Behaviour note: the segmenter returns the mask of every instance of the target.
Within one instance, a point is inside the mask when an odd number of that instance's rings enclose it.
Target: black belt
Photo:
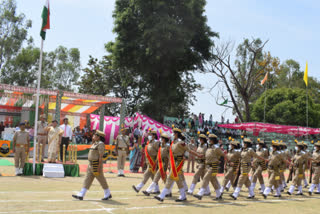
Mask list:
[[[125,151],[128,149],[126,148],[118,148],[118,150]]]
[[[242,166],[251,166],[251,163],[241,163]]]
[[[182,161],[183,160],[183,156],[175,156],[174,159],[176,161]]]
[[[205,162],[205,160],[199,159],[196,160],[198,164],[204,164]]]

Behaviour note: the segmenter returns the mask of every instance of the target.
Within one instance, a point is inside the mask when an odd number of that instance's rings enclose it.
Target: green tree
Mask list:
[[[211,58],[210,49],[213,45],[212,39],[218,36],[217,33],[212,32],[207,24],[207,17],[204,15],[206,0],[182,0],[178,1],[164,0],[152,1],[154,0],[117,0],[115,10],[113,16],[115,21],[114,32],[117,34],[115,42],[110,42],[107,46],[109,52],[111,53],[113,66],[121,69],[130,71],[132,75],[140,79],[144,82],[144,86],[147,90],[141,108],[142,112],[147,114],[159,120],[165,115],[178,116],[182,116],[187,113],[187,106],[195,99],[192,95],[199,85],[195,84],[193,77],[193,71],[203,68],[203,61]]]
[[[252,117],[254,121],[263,121],[264,117],[264,111],[265,95],[266,97],[266,122],[270,123],[286,125],[293,125],[306,126],[306,91],[302,89],[279,88],[277,89],[271,89],[265,92],[252,106]],[[308,105],[309,117],[309,127],[317,127],[320,125],[318,119],[320,115],[320,105],[314,103],[309,93]]]
[[[17,14],[17,8],[15,0],[1,0],[0,5],[0,75],[0,81],[2,80],[3,68],[6,66],[7,62],[11,60],[21,49],[24,42],[27,41],[27,31],[32,25],[31,21],[26,19],[24,14]],[[29,38],[28,42],[32,42],[32,38]]]

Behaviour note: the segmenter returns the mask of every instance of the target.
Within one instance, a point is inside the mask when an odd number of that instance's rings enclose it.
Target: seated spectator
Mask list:
[[[76,143],[77,144],[81,144],[82,142],[82,136],[83,136],[79,126],[77,126],[74,132]]]

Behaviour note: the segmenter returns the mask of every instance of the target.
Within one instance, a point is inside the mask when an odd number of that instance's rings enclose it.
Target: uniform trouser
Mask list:
[[[89,164],[88,167],[86,176],[84,182],[83,187],[87,189],[89,189],[93,182],[94,178],[96,178],[102,187],[104,189],[108,189],[108,185],[104,176],[103,172],[96,176],[93,173],[93,169],[91,164]],[[102,165],[101,168],[103,167]]]
[[[249,179],[249,172],[251,168],[251,167],[247,165],[243,166],[242,164],[241,169],[241,173],[239,178],[237,187],[242,188],[243,185],[245,185],[248,189],[251,185],[251,183]]]
[[[279,185],[280,177],[280,172],[277,170],[273,170],[269,169],[268,172],[268,178],[269,176],[268,181],[269,181],[268,183],[268,187],[270,188],[274,187],[274,189],[277,189]]]
[[[231,183],[232,185],[235,178],[235,172],[232,166],[227,166],[224,179],[223,182],[223,187],[225,188],[230,180]]]
[[[285,177],[284,172],[285,170],[284,169],[280,169],[280,178],[281,182],[285,181]]]
[[[258,179],[260,184],[264,184],[264,180],[262,174],[263,170],[261,166],[259,165],[254,172],[252,176],[252,183],[256,183],[257,181]]]
[[[194,155],[190,154],[189,155],[187,167],[187,172],[189,172],[190,166],[191,163],[191,170],[194,171],[195,157]]]
[[[318,185],[319,184],[320,176],[320,166],[316,166],[318,167],[313,167],[312,166],[314,175],[313,176],[312,183]]]
[[[125,163],[127,155],[127,152],[126,151],[118,150],[117,166],[118,170],[124,170]]]
[[[36,151],[37,155],[37,159],[39,159],[40,153],[41,151],[41,155],[42,159],[44,159],[45,149],[47,140],[47,136],[38,136],[37,139],[37,147],[36,145],[37,150]],[[40,144],[42,144],[42,149],[40,152]]]
[[[67,137],[62,137],[60,147],[60,160],[63,161],[63,145],[65,145],[65,156],[67,153],[67,151],[69,143],[69,138]]]
[[[170,176],[167,178],[165,186],[166,189],[170,189],[173,183],[176,182],[179,189],[184,188],[183,179],[184,181],[183,176],[183,172],[181,172],[178,174],[179,180],[177,181],[175,181],[170,178]],[[171,175],[172,172],[170,171],[169,175]]]
[[[146,184],[150,177],[153,181],[154,175],[149,167],[144,173],[143,178],[143,179],[142,183],[145,184]]]
[[[304,170],[302,169],[296,168],[295,171],[295,176],[294,174],[292,185],[297,186],[301,186],[301,183],[303,179]]]
[[[16,147],[15,150],[14,160],[15,162],[15,168],[24,168],[26,157],[26,150],[23,146],[23,148],[19,147]]]
[[[206,189],[208,187],[209,183],[210,181],[215,190],[219,190],[220,186],[219,185],[216,175],[212,175],[213,171],[211,168],[207,170],[206,173],[203,178],[203,182],[201,188]]]
[[[200,178],[204,179],[203,178],[205,174],[205,165],[203,164],[198,164],[197,167],[197,169],[193,177],[192,184],[196,184],[199,180]]]
[[[158,184],[158,183],[161,178],[161,174],[159,168],[155,175],[153,179],[153,182],[157,184]],[[168,161],[166,164],[164,161],[163,168],[164,166],[165,178],[167,178],[167,174],[166,173],[168,166]]]

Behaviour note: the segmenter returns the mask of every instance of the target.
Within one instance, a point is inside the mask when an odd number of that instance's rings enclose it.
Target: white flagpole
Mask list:
[[[40,57],[39,68],[37,82],[36,105],[35,122],[35,136],[34,141],[33,158],[33,173],[35,176],[35,167],[37,142],[37,137],[38,121],[38,117],[39,111],[38,113],[39,108],[39,104],[40,86],[41,78],[42,64],[43,46],[43,39],[41,39],[41,44]]]

